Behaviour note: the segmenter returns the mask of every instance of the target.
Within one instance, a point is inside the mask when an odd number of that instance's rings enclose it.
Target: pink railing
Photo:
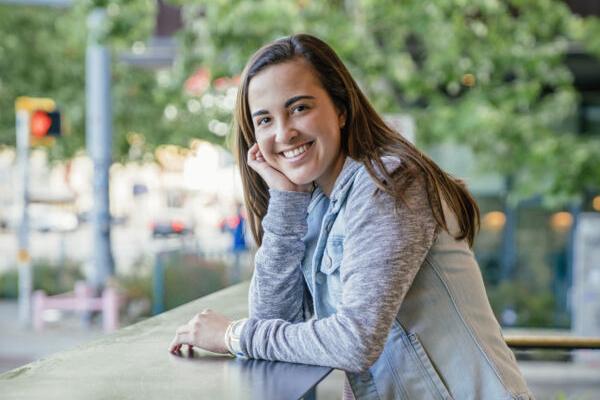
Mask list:
[[[77,281],[74,292],[51,296],[47,296],[45,292],[40,290],[36,291],[33,296],[33,328],[41,331],[44,327],[44,320],[43,315],[45,310],[54,309],[54,310],[93,311],[100,311],[102,314],[103,328],[105,332],[111,332],[119,328],[119,308],[122,300],[117,292],[114,288],[107,287],[103,292],[101,297],[94,297],[93,289],[82,281]]]

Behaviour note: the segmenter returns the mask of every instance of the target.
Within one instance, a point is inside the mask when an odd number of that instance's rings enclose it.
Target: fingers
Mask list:
[[[258,143],[255,143],[249,148],[248,153],[249,155],[253,155],[258,151],[259,151]]]
[[[194,346],[186,335],[176,335],[175,337],[169,346],[169,352],[174,353],[181,351],[181,349],[184,345],[188,345],[190,347]]]
[[[259,149],[259,151],[257,151],[256,156],[256,161],[260,162],[264,162],[265,160],[262,154]]]
[[[169,346],[169,352],[174,353],[179,351],[183,345],[187,345],[192,346],[193,344],[193,339],[189,325],[185,325],[180,327],[176,331],[176,333],[174,338]]]
[[[187,345],[191,347],[196,346],[202,349],[217,353],[228,353],[224,338],[228,326],[230,326],[231,320],[217,312],[210,309],[204,309],[193,316],[188,323],[177,328],[175,336],[169,346],[170,353],[176,353],[180,352],[182,347]]]
[[[169,350],[172,354],[180,351],[183,345],[187,345],[191,347],[195,345],[194,339],[199,328],[202,317],[213,312],[211,309],[203,309],[200,313],[196,314],[188,323],[177,328],[176,333],[174,338],[169,346]]]
[[[257,143],[256,143],[249,149],[248,153],[247,158],[248,165],[254,169],[260,163],[266,162],[261,152]]]
[[[256,153],[259,152],[258,144],[256,143],[249,148],[247,155],[247,161],[249,164],[256,159]]]
[[[257,143],[256,143],[249,148],[247,155],[247,165],[253,170],[262,178],[269,188],[271,188],[286,191],[297,191],[296,185],[275,165],[270,163],[261,152]]]

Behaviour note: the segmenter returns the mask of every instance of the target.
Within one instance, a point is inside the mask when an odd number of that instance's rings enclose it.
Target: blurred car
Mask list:
[[[193,224],[182,220],[178,218],[165,218],[153,221],[150,225],[152,233],[152,238],[167,237],[181,236],[188,235],[193,233]]]

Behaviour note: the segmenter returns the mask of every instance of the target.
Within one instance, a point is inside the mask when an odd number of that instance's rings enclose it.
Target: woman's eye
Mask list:
[[[257,126],[259,126],[263,124],[268,123],[270,119],[268,117],[264,117],[258,120],[257,121]]]
[[[297,112],[301,112],[307,109],[307,106],[302,104],[295,106],[292,110],[293,113]]]

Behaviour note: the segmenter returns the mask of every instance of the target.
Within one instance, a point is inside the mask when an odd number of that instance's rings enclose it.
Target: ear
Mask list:
[[[338,117],[339,125],[340,129],[345,127],[346,122],[347,114],[345,110],[344,110],[340,112],[339,111]]]

